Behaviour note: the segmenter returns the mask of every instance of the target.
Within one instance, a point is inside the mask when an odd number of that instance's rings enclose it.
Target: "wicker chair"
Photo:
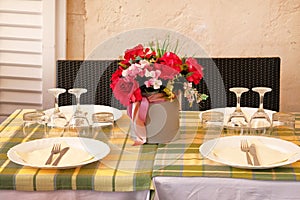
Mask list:
[[[280,58],[276,57],[262,57],[258,58],[197,58],[198,62],[203,66],[205,75],[198,87],[199,92],[210,95],[208,99],[193,107],[189,107],[188,103],[183,99],[182,110],[207,110],[207,109],[227,106],[233,108],[236,104],[236,99],[235,94],[229,91],[229,87],[246,87],[250,89],[249,92],[243,94],[241,101],[241,106],[254,107],[258,107],[259,103],[259,95],[251,90],[252,87],[263,86],[272,88],[271,92],[265,94],[264,103],[264,108],[272,110],[279,111],[280,90]],[[85,61],[79,60],[57,60],[57,87],[69,89],[75,87],[83,87],[88,89],[88,93],[81,96],[81,104],[91,104],[108,105],[120,109],[125,109],[114,97],[109,86],[111,75],[118,67],[118,60],[89,60]],[[74,98],[71,94],[65,93],[60,95],[59,106],[74,104]]]

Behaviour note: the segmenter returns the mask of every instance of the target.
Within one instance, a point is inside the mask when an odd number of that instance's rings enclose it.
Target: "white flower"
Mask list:
[[[146,60],[142,60],[138,63],[140,63],[140,68],[144,69],[145,66],[149,65],[149,62]]]
[[[162,81],[155,78],[153,78],[149,79],[149,80],[144,82],[144,83],[146,86],[147,87],[151,87],[152,85],[154,89],[159,89],[162,84]]]
[[[154,89],[159,89],[162,84],[162,81],[160,80],[156,80],[158,79],[155,80],[153,85]]]
[[[122,75],[123,77],[127,77],[128,73],[128,69],[122,71]]]
[[[155,71],[150,71],[147,69],[146,68],[145,77],[153,77],[151,78],[155,77]]]

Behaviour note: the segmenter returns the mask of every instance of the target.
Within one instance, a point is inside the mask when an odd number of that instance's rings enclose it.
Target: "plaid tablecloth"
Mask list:
[[[43,132],[37,127],[36,131],[31,134],[24,136],[22,129],[22,119],[23,113],[31,110],[17,110],[0,125],[0,189],[13,190],[39,191],[68,190],[122,191],[132,191],[153,189],[151,178],[157,176],[181,176],[190,177],[194,176],[203,177],[219,177],[242,178],[258,180],[279,180],[298,181],[300,178],[300,162],[285,166],[272,169],[258,170],[252,170],[240,169],[227,166],[205,159],[199,154],[199,148],[203,141],[212,137],[218,137],[219,131],[211,130],[211,134],[206,134],[200,123],[199,116],[199,112],[182,112],[180,121],[181,125],[179,139],[167,144],[147,144],[139,146],[132,146],[133,141],[126,133],[129,127],[129,119],[125,114],[117,122],[114,132],[115,135],[108,141],[111,146],[112,150],[109,155],[100,161],[76,168],[59,170],[53,169],[39,169],[21,166],[10,161],[7,157],[6,153],[12,147],[23,142],[34,140],[43,137]],[[300,137],[300,114],[296,114],[296,134]],[[299,140],[295,141],[291,141],[299,145]]]
[[[291,181],[300,181],[300,161],[289,165],[271,169],[258,170],[244,169],[240,169],[220,164],[204,158],[199,152],[199,147],[206,139],[218,137],[220,133],[214,130],[210,130],[210,134],[206,134],[204,129],[201,126],[198,112],[183,112],[181,119],[181,138],[167,145],[159,144],[155,158],[152,176],[189,177],[216,177],[237,178],[241,178],[257,180],[269,180],[278,181],[282,180]],[[300,112],[296,116],[296,135],[300,136]],[[298,145],[299,145],[299,140],[292,141]],[[225,134],[224,129],[222,134]]]
[[[11,190],[40,191],[67,190],[84,190],[107,191],[128,191],[149,190],[151,187],[151,177],[153,164],[157,146],[148,144],[139,146],[132,146],[133,141],[127,133],[129,126],[129,119],[125,114],[117,121],[113,135],[108,142],[111,148],[110,154],[100,161],[89,164],[84,166],[71,169],[42,169],[27,167],[13,163],[8,158],[6,154],[9,149],[14,146],[21,143],[41,138],[43,137],[43,131],[38,126],[36,131],[31,134],[24,136],[22,129],[22,114],[31,110],[17,110],[0,125],[0,189]]]

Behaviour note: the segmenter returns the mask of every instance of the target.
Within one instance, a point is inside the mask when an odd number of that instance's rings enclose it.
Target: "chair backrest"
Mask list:
[[[119,109],[126,109],[114,97],[112,94],[112,91],[110,87],[110,82],[111,76],[118,67],[118,60],[88,60],[84,61],[80,60],[57,60],[57,87],[68,89],[75,87],[82,87],[87,89],[89,91],[86,93],[81,95],[81,104],[90,104],[105,105],[112,106]],[[60,94],[59,101],[59,106],[70,105],[75,104],[75,100],[74,96],[68,93]]]
[[[204,67],[204,79],[199,86],[199,90],[213,98],[210,98],[200,104],[200,109],[205,110],[212,107],[222,107],[224,106],[223,90],[225,89],[226,97],[226,107],[236,107],[236,97],[234,93],[229,91],[229,88],[234,87],[244,87],[249,88],[249,92],[242,94],[241,99],[241,106],[253,107],[257,108],[259,105],[259,97],[258,93],[252,91],[251,88],[256,87],[268,87],[272,88],[272,91],[265,94],[264,99],[264,108],[276,111],[279,111],[280,91],[280,57],[255,57],[251,58],[198,58],[198,62]],[[223,88],[220,84],[220,76],[222,78]]]
[[[259,103],[259,95],[251,90],[251,88],[261,86],[273,88],[271,92],[265,94],[264,103],[264,108],[272,110],[279,111],[280,90],[280,58],[276,57],[261,57],[257,58],[197,58],[198,62],[204,67],[204,77],[198,88],[199,91],[209,95],[208,99],[200,103],[196,108],[198,110],[206,110],[212,108],[228,106],[229,107],[235,107],[236,103],[236,99],[235,94],[229,91],[229,87],[246,87],[250,89],[249,92],[243,94],[241,100],[241,106],[254,107],[258,107]],[[83,87],[88,89],[88,93],[81,96],[81,104],[91,104],[108,105],[120,109],[126,109],[114,97],[109,86],[111,76],[118,67],[118,60],[57,60],[57,87],[69,89],[75,87]],[[65,93],[60,95],[59,106],[75,104],[74,98],[71,94]],[[184,110],[195,110],[195,107],[190,108],[184,98],[182,108]]]

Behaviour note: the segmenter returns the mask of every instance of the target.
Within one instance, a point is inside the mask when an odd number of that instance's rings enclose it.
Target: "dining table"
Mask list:
[[[199,117],[200,111],[180,111],[180,127],[175,140],[165,144],[147,144],[133,146],[134,140],[130,133],[130,119],[124,110],[121,118],[116,121],[112,135],[105,139],[95,136],[93,140],[100,140],[108,144],[111,150],[108,155],[100,160],[85,165],[64,169],[50,169],[38,168],[17,164],[8,158],[7,153],[12,147],[24,143],[44,138],[43,128],[38,127],[29,134],[23,134],[23,114],[33,110],[27,109],[17,109],[0,125],[0,199],[53,199],[153,199],[157,200],[180,199],[279,199],[300,199],[300,161],[279,167],[264,169],[248,169],[238,168],[217,162],[208,159],[199,152],[199,147],[205,142],[217,137],[227,137],[226,129],[206,130],[202,125]],[[295,136],[300,136],[300,113],[295,113],[296,118],[295,125]],[[300,146],[299,137],[291,137],[290,142]]]
[[[19,165],[11,161],[7,156],[9,149],[19,144],[44,138],[45,136],[44,128],[39,125],[32,129],[31,133],[24,135],[23,128],[23,113],[34,111],[29,109],[19,109],[14,112],[1,124],[0,129],[0,199],[63,199],[149,199],[150,189],[152,184],[151,180],[152,168],[156,151],[157,144],[150,144],[137,146],[133,146],[134,141],[128,133],[130,121],[129,117],[124,113],[120,119],[115,123],[113,134],[109,137],[94,137],[95,140],[101,140],[108,144],[110,148],[109,154],[104,158],[99,161],[82,166],[78,166],[73,168],[61,169],[52,168],[48,169]],[[68,137],[68,133],[63,136]]]
[[[155,158],[152,174],[152,179],[154,187],[156,200],[173,199],[196,199],[225,200],[255,199],[276,200],[293,200],[300,199],[300,161],[279,167],[263,169],[248,169],[235,167],[213,161],[207,158],[199,153],[199,147],[205,142],[213,139],[232,136],[231,132],[226,128],[204,128],[199,117],[199,112],[183,112],[181,119],[181,137],[169,144],[159,144]],[[295,132],[293,133],[282,129],[276,136],[277,139],[283,139],[299,146],[300,144],[299,138],[300,134],[300,113],[295,113]],[[269,137],[276,137],[269,133]]]

